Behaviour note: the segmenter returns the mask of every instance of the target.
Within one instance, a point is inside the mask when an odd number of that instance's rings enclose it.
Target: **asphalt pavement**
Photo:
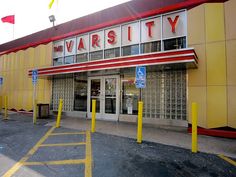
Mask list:
[[[201,152],[193,154],[190,150],[183,148],[145,141],[141,144],[137,144],[135,139],[131,138],[123,137],[101,133],[91,133],[87,130],[77,130],[69,128],[55,128],[47,124],[51,122],[55,119],[40,119],[36,125],[32,125],[32,117],[18,114],[10,115],[10,119],[6,121],[0,121],[0,176],[4,176],[8,172],[12,172],[11,176],[20,177],[84,177],[163,177],[236,177],[236,167],[216,155]],[[14,165],[18,162],[18,166]]]

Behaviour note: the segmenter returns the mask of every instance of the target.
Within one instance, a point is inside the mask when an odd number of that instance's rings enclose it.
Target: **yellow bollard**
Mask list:
[[[91,128],[91,132],[94,133],[95,131],[96,121],[95,123],[96,115],[96,101],[94,98],[92,101],[92,118],[91,125],[92,123]]]
[[[34,102],[34,106],[33,115],[33,123],[36,124],[37,118],[37,101],[35,98]]]
[[[63,101],[61,98],[59,102],[58,112],[56,124],[56,128],[59,128],[60,127],[61,115],[62,111]]]
[[[144,102],[140,101],[138,103],[138,118],[137,133],[137,143],[142,143],[142,123],[143,109],[143,103]]]
[[[4,109],[5,107],[4,114],[4,119],[7,119],[8,115],[8,98],[6,95],[4,98]]]
[[[197,111],[197,103],[192,103],[192,152],[195,153],[198,151],[197,135],[197,116],[198,118]]]

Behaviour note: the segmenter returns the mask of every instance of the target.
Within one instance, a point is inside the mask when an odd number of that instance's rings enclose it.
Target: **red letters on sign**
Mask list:
[[[132,27],[128,26],[128,40],[131,41],[132,41],[131,38],[131,28]]]
[[[167,18],[170,24],[172,29],[172,33],[173,33],[177,32],[175,31],[177,22],[179,18],[179,15],[177,15],[174,20],[173,22],[171,18],[172,17],[169,17]]]
[[[78,48],[78,50],[85,49],[84,45],[83,38],[80,38]]]
[[[152,37],[152,26],[154,25],[154,21],[149,21],[151,22],[147,22],[145,23],[148,28],[148,36],[151,37]]]
[[[67,51],[70,52],[72,52],[73,47],[74,43],[75,42],[71,40],[68,42],[67,40],[66,43]]]
[[[108,32],[108,38],[110,39],[107,40],[109,44],[113,44],[117,41],[115,41],[116,39],[116,35],[115,31],[112,30]]]
[[[63,52],[63,46],[61,45],[59,46],[55,46],[54,48],[54,52]]]
[[[99,35],[98,34],[94,34],[93,36],[92,34],[92,47],[97,47],[95,46],[100,47],[99,42]]]

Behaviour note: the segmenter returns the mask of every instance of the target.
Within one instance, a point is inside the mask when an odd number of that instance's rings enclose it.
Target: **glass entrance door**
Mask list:
[[[92,107],[92,99],[96,99],[96,118],[100,119],[113,120],[118,120],[119,106],[119,76],[103,76],[99,77],[93,77],[89,78],[88,83],[88,117],[92,118],[91,117]]]

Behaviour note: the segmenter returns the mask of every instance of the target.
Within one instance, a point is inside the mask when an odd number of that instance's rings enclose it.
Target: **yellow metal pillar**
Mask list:
[[[35,98],[34,102],[34,106],[33,115],[33,123],[36,124],[37,118],[37,110],[38,112],[37,107],[37,101]]]
[[[95,118],[96,120],[96,101],[94,98],[92,101],[92,115],[91,128],[91,132],[94,133],[95,131],[96,123]]]
[[[56,124],[56,128],[59,128],[60,127],[61,115],[62,111],[63,101],[61,98],[59,102],[58,112]]]
[[[143,109],[143,103],[144,102],[140,101],[138,103],[138,118],[137,133],[137,143],[142,143],[142,123]]]
[[[192,103],[192,152],[195,153],[198,151],[197,136],[197,115],[198,117],[197,112],[197,103]]]
[[[5,96],[4,99],[4,109],[5,107],[4,114],[4,119],[7,119],[8,115],[8,96]]]

